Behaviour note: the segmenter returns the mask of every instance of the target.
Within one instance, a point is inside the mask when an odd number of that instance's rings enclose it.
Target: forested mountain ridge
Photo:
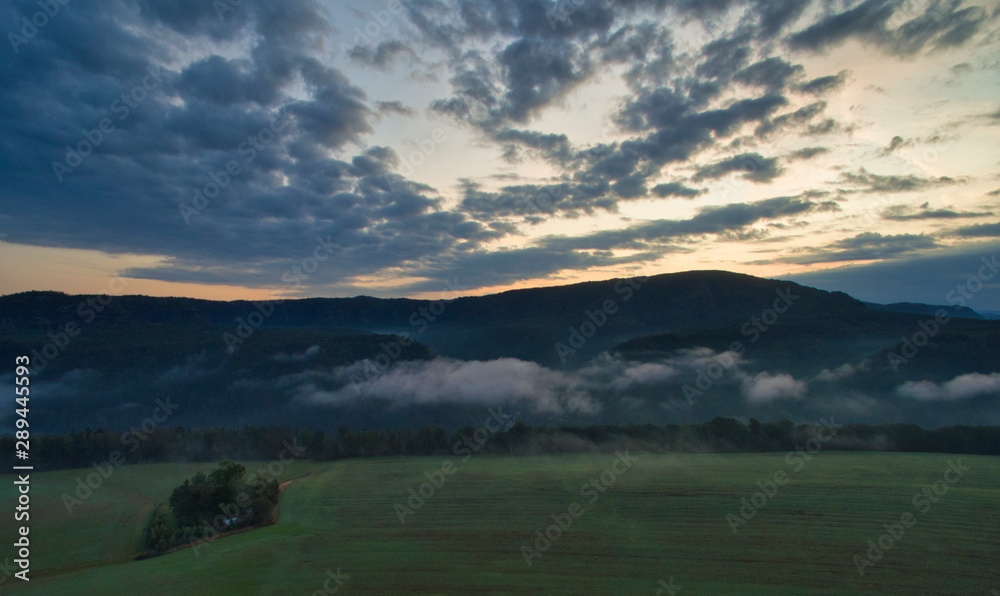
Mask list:
[[[307,423],[396,429],[417,423],[476,424],[484,407],[506,405],[530,423],[690,423],[718,416],[812,419],[837,411],[860,423],[911,422],[922,424],[999,424],[993,402],[1000,387],[1000,321],[955,317],[939,307],[906,305],[914,313],[875,310],[844,293],[823,291],[788,282],[717,271],[695,271],[642,278],[620,279],[440,300],[384,299],[368,297],[226,302],[139,296],[73,296],[55,292],[30,292],[0,297],[0,360],[32,355],[34,405],[53,433],[90,426],[122,427],[156,399],[169,395],[183,405],[170,423],[235,427],[246,424]]]

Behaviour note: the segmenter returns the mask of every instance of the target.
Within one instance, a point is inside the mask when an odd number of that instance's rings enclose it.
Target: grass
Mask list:
[[[782,454],[710,455],[640,455],[595,502],[580,493],[581,485],[611,468],[614,456],[475,457],[464,463],[453,457],[458,470],[402,524],[393,509],[442,465],[443,457],[353,460],[330,463],[295,462],[285,477],[311,472],[284,490],[278,524],[213,542],[196,554],[190,549],[143,561],[129,561],[152,503],[165,501],[174,485],[197,471],[213,465],[163,465],[123,467],[82,507],[69,517],[59,498],[81,472],[65,471],[32,476],[32,582],[8,581],[0,587],[17,594],[100,594],[125,592],[152,594],[312,594],[322,588],[328,570],[351,576],[337,594],[654,594],[670,577],[681,595],[920,594],[989,594],[1000,582],[1000,458],[943,455],[819,453],[797,473]],[[734,536],[725,518],[779,469],[789,474],[790,481]],[[908,511],[918,522],[862,577],[851,559]],[[584,511],[529,568],[521,551],[576,501]],[[943,478],[949,460],[960,458],[971,470],[924,514],[912,503],[913,495]],[[14,503],[6,490],[0,508],[11,512]]]

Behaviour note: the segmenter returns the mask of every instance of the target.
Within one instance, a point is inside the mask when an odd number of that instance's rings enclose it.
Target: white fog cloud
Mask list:
[[[972,373],[959,376],[940,385],[931,381],[907,382],[897,387],[896,391],[898,395],[920,401],[957,401],[990,394],[1000,394],[1000,373],[994,373],[987,375],[976,373]]]
[[[797,380],[789,374],[781,374],[773,375],[767,372],[763,372],[751,377],[745,378],[742,387],[744,395],[750,402],[755,403],[767,402],[779,399],[801,399],[809,388],[805,381]]]
[[[312,359],[320,353],[320,347],[317,345],[313,345],[300,354],[286,354],[283,352],[273,355],[270,359],[275,361],[287,363],[298,362],[304,362]]]
[[[591,396],[577,376],[549,369],[535,363],[509,358],[486,361],[461,361],[440,358],[429,361],[400,362],[384,373],[367,380],[363,375],[363,367],[345,367],[333,372],[340,379],[353,377],[353,382],[335,391],[322,391],[313,380],[298,387],[299,395],[315,402],[326,403],[341,403],[362,396],[410,404],[455,403],[489,406],[515,402],[525,405],[540,413],[572,413],[595,414],[601,410],[601,404]]]

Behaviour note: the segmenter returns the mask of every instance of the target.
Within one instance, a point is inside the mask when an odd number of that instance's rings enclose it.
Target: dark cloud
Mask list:
[[[670,76],[676,73],[677,69],[672,36],[668,28],[659,23],[651,21],[644,21],[637,24],[626,24],[609,34],[607,38],[598,42],[600,62],[607,64],[626,64],[631,66],[623,77],[633,88],[652,87],[659,87],[666,84]]]
[[[479,52],[474,50],[464,53],[452,66],[454,73],[450,81],[453,91],[452,97],[433,101],[430,107],[435,111],[452,116],[460,120],[470,120],[474,122],[488,122],[490,113],[499,110],[500,100],[499,76],[486,58]]]
[[[548,188],[533,186],[509,187],[500,193],[475,193],[463,199],[463,207],[481,218],[489,215],[542,215],[549,212],[582,210],[589,213],[596,209],[616,210],[616,199],[633,199],[648,195],[646,180],[657,174],[664,163],[684,160],[713,143],[713,135],[729,135],[742,123],[761,119],[787,101],[783,97],[770,95],[755,99],[740,100],[725,108],[696,111],[686,98],[663,87],[641,95],[619,111],[618,120],[625,127],[638,130],[655,129],[651,133],[636,140],[572,152],[565,137],[505,129],[491,133],[500,140],[517,142],[541,149],[543,155],[577,171],[574,176],[575,184],[564,183]],[[753,154],[743,154],[704,168],[694,179],[716,178],[732,171],[744,171],[747,179],[760,182],[772,180],[782,172],[777,160]],[[538,209],[539,202],[548,204],[552,208]]]
[[[668,126],[676,123],[693,109],[689,99],[682,94],[665,87],[661,87],[651,90],[647,90],[629,101],[615,116],[617,124],[623,129],[631,131],[642,131],[657,127]]]
[[[787,157],[789,161],[802,160],[807,160],[822,154],[829,153],[829,149],[822,147],[807,147],[792,152]]]
[[[504,127],[508,122],[523,123],[542,109],[563,97],[592,74],[592,65],[589,59],[575,44],[566,41],[522,38],[509,43],[497,56],[495,65],[477,51],[469,51],[454,60],[452,66],[456,73],[450,81],[455,94],[450,98],[432,102],[433,109],[490,129]]]
[[[606,179],[617,180],[628,176],[634,172],[639,163],[642,158],[641,154],[628,148],[622,148],[621,150],[610,153],[593,161],[589,173],[591,176],[595,176],[600,179]]]
[[[811,0],[760,0],[755,7],[759,20],[760,36],[766,39],[772,38],[780,34],[785,28],[794,23],[811,4]]]
[[[656,127],[655,131],[643,138],[622,143],[621,147],[638,153],[655,164],[659,164],[690,159],[693,154],[713,144],[715,135],[728,137],[736,128],[744,123],[761,120],[786,103],[786,99],[779,95],[767,95],[759,98],[740,100],[725,108],[689,113],[689,108],[677,112],[665,105],[650,106],[642,115],[641,126]]]
[[[827,118],[815,124],[811,124],[807,126],[803,134],[810,136],[816,136],[828,134],[845,129],[833,118]],[[852,129],[848,128],[848,132]]]
[[[863,192],[877,192],[888,193],[911,192],[919,191],[942,186],[950,186],[960,184],[961,180],[945,176],[934,178],[925,178],[914,175],[899,176],[893,175],[879,175],[868,172],[865,168],[861,168],[857,173],[846,172],[841,174],[840,182],[860,188]]]
[[[803,67],[799,65],[792,65],[783,59],[775,57],[771,57],[745,68],[734,75],[733,79],[744,84],[761,86],[773,90],[783,89],[789,80],[803,71]]]
[[[371,105],[359,86],[309,53],[332,30],[322,9],[309,0],[270,4],[247,0],[221,19],[210,2],[144,3],[138,15],[122,3],[81,2],[54,21],[14,59],[0,63],[1,78],[18,83],[0,87],[0,170],[6,182],[0,205],[3,215],[20,221],[19,240],[28,244],[163,256],[163,265],[128,272],[141,278],[256,287],[283,287],[282,276],[289,268],[311,254],[321,239],[334,255],[305,282],[312,288],[327,287],[359,275],[428,257],[469,250],[513,232],[509,227],[474,221],[461,213],[444,210],[434,190],[392,174],[401,162],[390,147],[351,150],[350,144],[362,145],[378,113],[408,111],[396,101]],[[115,128],[60,182],[48,164],[66,161],[66,145],[76,146],[107,117]],[[191,53],[190,62],[179,61],[174,42]],[[45,117],[33,116],[25,107],[47,105]],[[5,29],[12,14],[0,9]],[[234,46],[245,48],[241,57],[232,57]],[[91,45],[82,52],[74,48],[80,41]],[[71,36],[73,28],[88,34]]]
[[[545,39],[585,39],[608,29],[614,20],[615,12],[613,8],[597,2],[569,3],[552,3],[539,0],[519,0],[476,2],[461,0],[405,0],[404,4],[410,22],[417,27],[423,40],[453,53],[466,41],[480,41],[500,36]]]
[[[980,7],[961,7],[962,2],[952,1],[938,1],[926,3],[921,13],[907,20],[894,29],[888,26],[889,20],[904,7],[904,3],[887,0],[867,0],[848,10],[830,14],[816,23],[789,37],[787,42],[791,48],[798,50],[822,51],[853,38],[878,46],[891,53],[906,56],[914,55],[928,48],[941,49],[964,45],[976,34],[986,17],[986,12]]]
[[[608,196],[611,191],[611,184],[606,180],[593,184],[564,182],[555,184],[543,185],[530,184],[505,186],[499,192],[489,192],[481,191],[478,186],[466,186],[463,190],[463,199],[459,208],[477,220],[488,221],[495,217],[518,216],[532,216],[541,217],[553,214],[579,211],[591,213],[598,209],[612,211],[616,210],[616,201]]]
[[[889,47],[895,52],[902,55],[913,55],[929,46],[940,49],[964,45],[978,30],[986,17],[986,11],[979,7],[959,8],[961,2],[933,2],[928,5],[924,13],[906,22],[887,35]]]
[[[577,238],[560,238],[547,240],[546,246],[563,250],[611,250],[616,248],[649,249],[663,243],[673,250],[669,243],[677,240],[708,235],[742,231],[749,226],[764,220],[775,220],[836,208],[833,203],[818,203],[799,197],[782,197],[747,203],[737,203],[721,206],[702,207],[693,218],[685,220],[658,220],[639,223],[620,230],[608,230]]]
[[[770,182],[780,175],[782,171],[776,158],[766,158],[756,153],[747,153],[739,155],[699,168],[693,177],[695,181],[719,178],[733,172],[744,172],[742,178],[756,182]]]
[[[967,218],[986,217],[994,215],[992,212],[966,212],[956,211],[949,209],[930,209],[926,202],[917,211],[907,205],[899,205],[893,206],[885,210],[881,214],[881,218],[890,220],[901,221],[933,219],[950,219]]]
[[[662,183],[655,186],[651,191],[657,196],[663,198],[671,196],[685,198],[694,198],[703,192],[702,190],[691,188],[677,182],[671,183]]]
[[[830,246],[847,250],[874,248],[887,248],[892,251],[901,250],[915,250],[921,248],[926,248],[934,246],[934,240],[930,237],[922,235],[903,234],[899,235],[884,235],[873,232],[865,232],[853,237],[837,241]]]
[[[477,288],[504,285],[532,279],[549,277],[563,270],[583,270],[591,268],[642,262],[653,259],[660,255],[644,254],[617,257],[607,251],[591,251],[576,250],[551,242],[547,242],[538,246],[516,249],[488,251],[458,252],[431,261],[416,270],[414,274],[434,280],[458,278],[465,287]],[[415,283],[405,288],[409,292],[433,291],[441,288],[440,281]]]
[[[399,40],[389,40],[376,44],[370,44],[352,47],[348,52],[348,56],[353,60],[375,67],[385,69],[391,66],[398,57],[406,55],[416,59],[417,54],[410,46]]]
[[[464,0],[405,0],[409,19],[418,29],[424,40],[453,52],[465,42],[480,41],[496,37],[532,37],[542,39],[571,39],[580,42],[596,38],[609,46],[608,39],[600,40],[599,36],[608,34],[619,18],[650,15],[661,18],[668,12],[680,19],[692,18],[708,22],[720,17],[728,11],[746,9],[742,27],[753,31],[761,39],[767,40],[776,36],[796,21],[810,4],[811,0],[754,0],[743,2],[736,0],[625,0],[614,3],[584,1],[548,2],[544,0],[492,0],[484,2],[471,2]]]
[[[981,224],[969,226],[957,229],[952,233],[955,235],[965,237],[1000,237],[1000,223],[994,223],[992,224]]]
[[[261,106],[269,106],[274,104],[280,96],[280,85],[287,82],[287,78],[280,81],[262,81],[261,78],[266,77],[271,73],[257,71],[249,60],[227,59],[213,55],[192,64],[186,68],[179,78],[178,87],[195,98],[224,106],[251,101]]]
[[[527,20],[531,15],[553,17],[532,0],[480,4],[472,14],[461,11],[462,3],[438,2],[410,2],[409,10],[420,12],[418,27],[431,43],[447,47],[452,57],[452,96],[433,101],[432,108],[478,127],[500,147],[503,160],[517,164],[536,157],[552,161],[587,194],[587,200],[560,201],[570,212],[597,207],[592,201],[599,195],[600,207],[614,209],[615,200],[647,196],[650,178],[658,175],[665,164],[691,159],[748,123],[756,123],[759,136],[772,135],[792,126],[805,126],[808,134],[824,134],[840,128],[832,119],[812,124],[827,106],[821,101],[775,117],[775,112],[789,103],[783,93],[804,70],[779,56],[763,56],[751,65],[759,39],[771,38],[802,16],[809,2],[649,2],[637,0],[614,6],[620,17],[643,13],[642,20],[612,25],[614,18],[585,18],[591,3],[585,3],[539,28]],[[509,123],[529,121],[593,75],[597,63],[632,63],[625,79],[634,90],[613,118],[624,131],[642,134],[621,142],[576,148],[564,136],[512,128]],[[684,77],[680,75],[669,29],[647,15],[673,11],[711,20],[731,9],[746,9],[744,21],[737,29],[708,40],[695,56]],[[523,191],[505,192],[495,197],[475,196],[473,212],[513,214],[523,211],[510,205],[510,199],[524,203]],[[735,99],[713,107],[712,102],[735,83],[764,89],[764,96]],[[802,85],[808,92],[819,93],[833,89],[847,77],[844,72],[822,80],[816,79]],[[775,160],[764,160],[750,178],[759,181],[771,180],[781,172]],[[463,43],[493,38],[502,49],[493,57]],[[717,175],[709,168],[701,176]]]
[[[703,61],[695,68],[695,74],[700,77],[727,80],[731,78],[746,65],[752,52],[749,35],[744,33],[730,38],[722,38],[709,42],[702,50]]]
[[[500,54],[499,61],[504,71],[504,78],[507,90],[504,97],[503,115],[517,122],[524,122],[530,114],[564,96],[567,91],[584,80],[588,75],[590,67],[586,60],[581,58],[573,44],[542,43],[525,37],[510,44]]]
[[[820,95],[827,93],[840,87],[845,83],[850,72],[845,69],[836,75],[832,75],[815,78],[797,87],[797,89],[805,93]]]
[[[397,100],[392,101],[376,101],[375,103],[376,109],[379,114],[397,114],[405,116],[412,117],[417,115],[416,111]]]
[[[759,121],[787,102],[781,95],[766,95],[760,98],[739,100],[726,107],[699,111],[690,98],[664,87],[643,92],[624,106],[616,116],[621,127],[636,131],[651,131],[646,136],[625,142],[574,150],[564,136],[505,128],[489,132],[494,139],[510,144],[514,143],[537,149],[543,156],[574,172],[573,183],[562,183],[548,188],[536,186],[509,187],[498,193],[474,193],[465,197],[462,207],[479,218],[500,215],[523,215],[539,217],[547,213],[583,211],[589,213],[595,209],[616,210],[616,200],[641,198],[648,195],[647,181],[658,173],[665,163],[689,159],[696,153],[712,145],[716,136],[727,136],[746,122]],[[740,162],[723,162],[704,170],[703,178],[718,177],[729,171],[744,170],[747,178],[756,181],[769,181],[781,173],[777,160],[746,153],[733,159]],[[509,147],[504,155],[517,160],[522,153]],[[547,203],[551,208],[539,209],[538,202]]]
[[[619,178],[612,184],[611,189],[614,194],[623,199],[633,199],[647,196],[648,192],[645,176],[638,174],[632,174]]]
[[[883,148],[879,151],[879,155],[883,156],[887,156],[889,155],[901,147],[912,146],[913,142],[910,140],[906,140],[899,136],[895,136],[890,142],[889,145]]]
[[[853,237],[840,240],[821,248],[812,249],[804,253],[778,259],[776,262],[802,264],[807,264],[861,260],[878,260],[895,258],[915,251],[934,248],[938,246],[933,238],[920,234],[883,235],[876,232],[864,232]]]
[[[787,128],[798,125],[803,125],[822,113],[825,109],[827,105],[825,101],[821,101],[807,105],[792,112],[780,115],[773,118],[765,118],[757,128],[754,133],[759,137],[766,137],[777,133]]]
[[[572,152],[572,148],[566,135],[560,134],[543,133],[527,130],[520,130],[509,128],[492,131],[491,136],[493,140],[504,144],[506,155],[520,158],[522,152],[518,148],[525,147],[536,152],[546,159],[552,160],[558,163],[563,163],[570,159]]]
[[[312,93],[310,99],[291,102],[286,107],[287,111],[296,116],[300,126],[300,132],[307,138],[320,145],[330,148],[338,148],[349,142],[357,142],[363,134],[373,131],[367,120],[371,112],[364,102],[365,94],[361,89],[350,84],[344,76],[336,71],[323,66],[313,59],[305,59],[301,71],[304,81]]]
[[[387,174],[399,163],[398,155],[390,148],[377,146],[370,148],[360,155],[353,157],[351,163],[353,170],[349,173],[361,177],[369,177]]]
[[[804,49],[818,51],[839,43],[851,37],[881,41],[886,22],[893,14],[893,5],[887,0],[867,0],[852,9],[837,13],[830,14],[818,22],[791,36],[787,41],[793,49]]]

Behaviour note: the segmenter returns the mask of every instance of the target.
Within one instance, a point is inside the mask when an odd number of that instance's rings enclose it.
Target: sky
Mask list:
[[[717,269],[788,279],[878,302],[950,303],[951,290],[965,286],[970,308],[1000,310],[1000,278],[986,269],[1000,242],[1000,1],[600,0],[402,0],[369,2],[305,0],[74,0],[70,3],[0,0],[0,32],[5,32],[0,89],[0,294],[37,290],[232,299],[311,296],[453,296],[626,276]]]

